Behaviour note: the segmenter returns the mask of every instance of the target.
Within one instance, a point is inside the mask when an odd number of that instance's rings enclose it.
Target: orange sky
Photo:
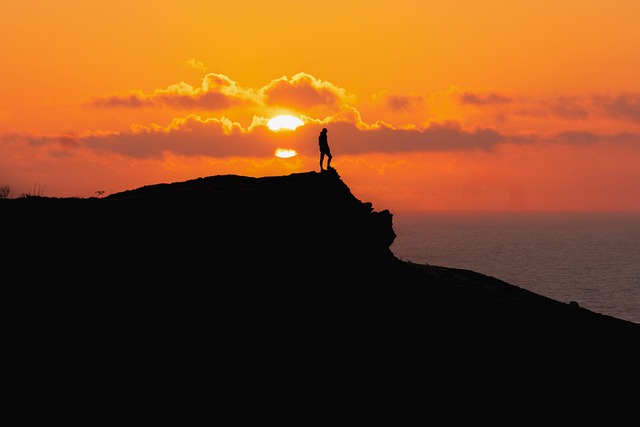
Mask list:
[[[223,174],[265,176],[319,170],[317,137],[321,127],[328,127],[334,166],[358,199],[373,202],[375,210],[640,210],[640,4],[637,0],[435,1],[248,1],[24,0],[0,4],[0,77],[0,186],[10,186],[12,198],[32,193],[54,197],[90,197],[155,184]],[[266,121],[279,114],[293,114],[306,123],[294,131],[271,131]],[[285,159],[274,156],[276,148],[294,149],[298,155]]]

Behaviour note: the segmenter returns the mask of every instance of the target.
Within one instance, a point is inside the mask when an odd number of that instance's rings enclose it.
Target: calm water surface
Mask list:
[[[504,280],[509,283],[562,302],[576,301],[583,307],[593,311],[640,323],[640,213],[624,212],[438,212],[395,212],[393,218],[393,228],[397,235],[391,249],[398,258],[418,263],[468,269]]]

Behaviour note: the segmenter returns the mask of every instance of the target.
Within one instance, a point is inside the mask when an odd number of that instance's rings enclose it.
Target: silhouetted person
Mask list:
[[[323,128],[319,135],[318,142],[319,142],[320,158],[320,168],[323,172],[323,162],[326,155],[327,157],[327,171],[330,167],[332,157],[328,143],[327,132],[329,131],[325,128]]]

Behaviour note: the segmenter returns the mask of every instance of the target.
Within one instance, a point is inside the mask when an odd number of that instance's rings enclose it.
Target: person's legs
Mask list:
[[[320,154],[320,163],[319,161],[320,167],[321,172],[323,169],[323,163],[325,155],[322,151]]]
[[[327,169],[331,168],[330,167],[330,165],[332,158],[332,157],[331,153],[327,153]]]

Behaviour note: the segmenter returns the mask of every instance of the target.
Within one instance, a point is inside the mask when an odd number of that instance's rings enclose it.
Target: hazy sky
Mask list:
[[[358,199],[373,202],[375,210],[557,210],[640,210],[640,0],[496,0],[296,1],[40,0],[22,0],[0,4],[0,77],[0,186],[10,186],[12,198],[28,193],[56,197],[90,197],[102,192],[109,194],[146,185],[223,174],[267,176],[319,170],[318,132],[326,126],[335,168]],[[266,121],[280,114],[291,114],[305,123],[293,131],[271,131]],[[277,149],[295,150],[296,156],[281,159],[275,155]]]

